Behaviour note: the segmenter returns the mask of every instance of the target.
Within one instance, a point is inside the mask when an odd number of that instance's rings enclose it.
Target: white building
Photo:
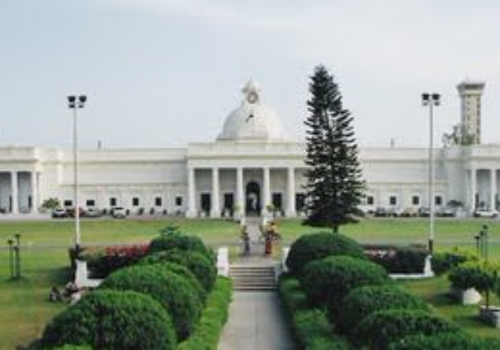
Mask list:
[[[79,169],[80,207],[109,208],[123,206],[133,212],[183,214],[192,217],[201,215],[215,217],[251,211],[260,212],[271,204],[285,216],[294,217],[300,213],[304,202],[304,169],[305,143],[290,140],[275,112],[263,103],[258,85],[251,81],[243,89],[244,97],[242,103],[226,119],[221,133],[213,143],[190,143],[186,148],[172,149],[113,149],[79,150]],[[451,201],[460,201],[469,212],[478,207],[498,208],[498,171],[500,167],[500,145],[480,145],[480,99],[484,83],[464,82],[457,86],[462,100],[462,122],[468,133],[474,135],[473,145],[467,146],[454,145],[435,150],[435,203],[438,208]],[[49,198],[57,198],[67,207],[74,206],[73,154],[71,150],[0,146],[0,211],[7,213],[27,213],[37,211],[43,201]],[[368,187],[366,205],[370,207],[405,208],[428,206],[428,174],[429,154],[427,148],[390,148],[366,148],[360,150],[360,161]]]

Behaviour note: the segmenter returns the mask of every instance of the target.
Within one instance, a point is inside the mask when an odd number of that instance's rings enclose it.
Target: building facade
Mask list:
[[[144,149],[110,149],[80,150],[78,160],[79,190],[79,206],[106,209],[125,207],[133,213],[160,213],[174,215],[217,217],[253,213],[257,214],[270,210],[288,217],[302,216],[304,207],[305,163],[305,143],[289,139],[277,114],[263,102],[259,86],[251,80],[243,90],[243,101],[226,119],[222,130],[214,142],[188,144],[186,148]],[[480,145],[480,99],[484,84],[463,82],[457,87],[462,101],[462,122],[475,137],[475,142],[467,145],[456,144],[434,149],[435,171],[435,205],[438,209],[450,202],[459,203],[469,212],[477,208],[497,209],[499,200],[500,145]],[[29,147],[0,146],[0,213],[36,213],[47,198],[58,198],[64,207],[74,207],[74,181],[73,154],[70,150]],[[364,177],[368,185],[364,207],[369,210],[377,207],[394,208],[417,208],[429,205],[428,191],[429,181],[429,149],[389,147],[385,148],[362,148],[359,155]]]

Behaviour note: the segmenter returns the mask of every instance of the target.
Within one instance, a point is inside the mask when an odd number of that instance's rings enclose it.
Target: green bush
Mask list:
[[[286,260],[286,264],[292,274],[299,276],[306,265],[311,261],[324,258],[333,255],[344,255],[356,257],[362,259],[366,259],[363,249],[356,241],[346,236],[329,232],[321,232],[300,236],[291,246],[288,256]]]
[[[208,297],[206,306],[203,311],[202,316],[193,333],[187,340],[179,344],[178,350],[216,350],[218,345],[220,336],[222,329],[228,318],[229,305],[231,301],[232,293],[232,283],[230,279],[223,277],[218,277],[214,288]]]
[[[390,273],[410,274],[411,273],[421,273],[424,271],[425,263],[428,253],[427,248],[417,247],[387,247],[379,246],[377,247],[365,247],[365,253],[371,261],[381,265]]]
[[[69,307],[53,319],[46,327],[43,333],[41,341],[42,348],[52,348],[69,344],[78,345],[88,345],[96,349],[122,349],[126,350],[145,349],[176,349],[176,338],[170,318],[164,309],[157,302],[147,295],[134,292],[126,292],[99,290],[85,295],[78,303]]]
[[[390,283],[388,275],[384,268],[374,263],[364,260],[357,259],[349,256],[332,256],[320,260],[316,260],[311,262],[306,266],[300,279],[301,285],[308,297],[309,301],[318,305],[327,306],[329,310],[335,313],[338,308],[341,304],[344,297],[354,288],[366,285],[378,285]]]
[[[434,253],[431,259],[431,263],[434,274],[440,275],[449,272],[453,268],[459,266],[459,265],[468,261],[478,261],[477,256],[465,251],[454,250],[449,252],[442,252]]]
[[[211,291],[215,282],[217,275],[217,270],[215,264],[203,254],[195,251],[186,251],[173,250],[169,251],[164,251],[149,255],[143,259],[145,263],[150,263],[166,261],[187,267],[195,276],[207,293]]]
[[[428,336],[420,335],[408,337],[394,342],[389,346],[389,350],[441,350],[445,349],[462,350],[473,350],[496,349],[500,349],[500,340],[475,337],[465,333],[442,333]]]
[[[482,292],[493,289],[495,282],[495,276],[493,271],[486,264],[478,262],[467,262],[453,268],[449,273],[448,278],[452,285],[452,287],[465,290],[471,288],[475,288],[477,291]]]
[[[179,250],[184,251],[195,251],[200,253],[206,256],[209,260],[214,261],[214,253],[206,247],[202,240],[198,236],[187,235],[183,234],[178,231],[175,231],[169,234],[163,234],[159,237],[154,239],[150,242],[150,252],[153,253],[165,251]]]
[[[183,277],[192,287],[195,291],[199,298],[202,304],[204,304],[207,296],[207,294],[200,282],[192,272],[188,268],[177,263],[166,261],[159,261],[155,259],[156,254],[145,258],[140,261],[140,265],[158,265],[158,267],[174,273],[178,275]]]
[[[392,285],[381,285],[379,286],[363,286],[352,290],[344,299],[342,305],[342,310],[339,314],[336,323],[339,331],[345,334],[349,334],[353,330],[357,323],[375,311],[391,309],[400,309],[429,311],[427,304],[421,299],[398,288]]]
[[[119,270],[110,275],[99,287],[103,289],[130,290],[148,294],[160,303],[167,311],[171,316],[178,339],[182,340],[188,337],[191,333],[201,313],[202,304],[198,298],[195,291],[186,279],[174,273],[155,265],[137,265]]]
[[[299,344],[301,349],[319,350],[336,349],[341,350],[349,348],[344,340],[333,333],[332,325],[329,322],[323,310],[312,307],[307,301],[307,297],[300,287],[298,280],[289,276],[284,275],[280,277],[279,286],[279,294],[291,322],[293,332]]]
[[[444,320],[423,311],[417,310],[383,310],[372,313],[359,323],[354,332],[356,341],[357,341],[371,349],[376,350],[387,349],[390,343],[396,342],[405,337],[416,335],[434,335],[438,333],[461,333],[460,328]]]
[[[282,296],[286,294],[286,298],[282,298],[285,304],[286,308],[292,312],[300,309],[309,308],[310,306],[305,293],[300,287],[300,282],[295,278],[288,276],[281,275],[280,278],[279,287],[279,291]]]

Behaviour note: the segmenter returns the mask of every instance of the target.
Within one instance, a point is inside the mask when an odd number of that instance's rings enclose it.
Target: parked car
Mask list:
[[[493,209],[494,210],[484,209],[477,209],[473,212],[473,216],[476,217],[481,217],[494,218],[498,216],[498,211]]]
[[[409,207],[405,208],[401,215],[403,217],[414,217],[418,216],[418,209],[414,207]]]
[[[111,214],[114,218],[125,218],[127,215],[127,211],[125,208],[121,207],[116,207],[112,209]]]
[[[436,215],[442,217],[455,217],[456,215],[456,209],[451,207],[443,207],[436,212]]]
[[[402,208],[396,207],[392,207],[387,210],[387,216],[394,217],[398,217],[402,216],[402,215],[404,211]]]
[[[63,218],[68,217],[68,215],[67,211],[63,208],[55,208],[52,212],[51,214],[52,218]]]
[[[88,208],[85,213],[85,217],[94,218],[103,216],[102,215],[102,211],[97,208],[91,207],[92,208]]]
[[[418,210],[418,216],[423,217],[429,217],[430,215],[430,209],[427,207],[420,207]]]
[[[374,212],[374,216],[377,217],[387,217],[388,215],[388,214],[387,210],[383,207],[377,207]]]
[[[75,217],[75,208],[71,207],[70,208],[66,208],[66,212],[69,217]],[[85,216],[85,211],[81,206],[79,209],[79,217],[81,217]]]

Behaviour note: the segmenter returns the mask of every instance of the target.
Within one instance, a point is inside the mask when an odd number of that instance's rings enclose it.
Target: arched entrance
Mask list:
[[[246,186],[246,214],[249,215],[260,215],[261,210],[260,189],[260,185],[254,181],[249,181]]]

